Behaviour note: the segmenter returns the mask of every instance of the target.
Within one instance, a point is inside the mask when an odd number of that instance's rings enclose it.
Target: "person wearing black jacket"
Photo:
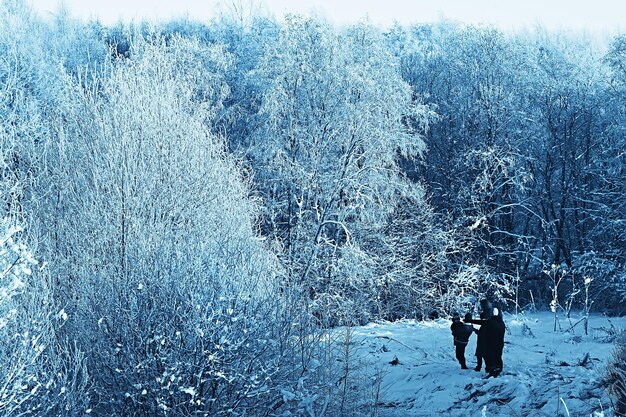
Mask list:
[[[453,318],[453,322],[451,328],[455,349],[456,357],[460,364],[462,369],[469,369],[466,365],[465,352],[466,347],[473,330],[472,326],[465,324],[460,321],[460,317],[458,313],[454,313]]]
[[[482,337],[482,332],[481,334],[482,325],[478,330],[472,326],[473,331],[477,334],[477,343],[475,353],[477,364],[474,370],[478,372],[481,371],[483,360],[484,341]],[[467,313],[465,317],[465,323],[472,323],[472,318],[471,313]],[[480,319],[484,320],[489,317],[483,312],[480,313]]]
[[[492,348],[489,353],[491,362],[491,369],[487,370],[491,376],[497,377],[502,372],[503,366],[503,362],[502,357],[504,345],[504,338],[506,329],[502,315],[497,308],[493,308],[493,315],[491,319],[492,323],[490,326]]]
[[[505,326],[501,315],[497,309],[492,308],[491,303],[484,299],[481,304],[483,310],[480,320],[468,319],[466,323],[477,324],[481,326],[479,333],[477,349],[484,359],[486,372],[491,376],[496,377],[501,373],[503,366],[502,356],[504,344]]]

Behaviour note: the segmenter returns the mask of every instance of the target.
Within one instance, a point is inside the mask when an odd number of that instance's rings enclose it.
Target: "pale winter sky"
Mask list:
[[[396,21],[404,24],[418,22],[430,22],[445,18],[474,24],[481,23],[493,24],[504,30],[532,28],[539,24],[548,29],[582,30],[593,33],[613,33],[626,30],[626,0],[63,0],[73,16],[86,19],[99,17],[106,24],[115,23],[119,20],[166,20],[173,17],[188,16],[193,19],[202,21],[210,19],[217,11],[230,8],[233,4],[262,5],[264,13],[280,17],[289,12],[322,16],[336,24],[344,24],[354,22],[366,17],[374,23],[387,26]],[[49,16],[59,8],[60,0],[31,0],[35,9]]]

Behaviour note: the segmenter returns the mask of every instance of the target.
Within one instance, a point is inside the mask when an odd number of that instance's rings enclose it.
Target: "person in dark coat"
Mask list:
[[[483,356],[485,364],[485,371],[491,376],[496,377],[501,373],[503,366],[502,356],[504,344],[505,326],[501,315],[498,310],[493,308],[490,302],[482,299],[481,303],[482,311],[480,320],[465,320],[469,323],[481,325],[479,332],[477,351]]]
[[[477,334],[477,341],[475,353],[477,364],[474,370],[480,372],[482,367],[483,361],[484,340],[481,336],[482,334],[481,332],[482,326],[477,329],[472,326],[473,331]],[[464,320],[467,324],[472,322],[472,317],[471,313],[467,313]],[[487,319],[488,317],[484,312],[480,312],[480,319],[483,320]]]
[[[465,354],[465,350],[468,343],[470,337],[473,331],[471,325],[465,324],[461,322],[460,317],[458,313],[454,313],[453,318],[453,322],[451,326],[451,330],[453,337],[455,348],[456,357],[460,364],[462,369],[468,369],[466,365]]]
[[[502,357],[504,345],[504,340],[506,328],[501,314],[496,307],[494,308],[490,328],[492,329],[490,333],[491,337],[491,349],[490,353],[491,357],[491,366],[489,372],[490,376],[497,377],[501,372],[503,368],[503,362]]]
[[[475,353],[477,360],[477,364],[475,371],[480,371],[482,367],[484,357],[485,357],[484,353],[486,349],[486,339],[483,337],[484,331],[483,327],[487,320],[489,320],[491,316],[492,305],[486,298],[480,301],[481,310],[480,315],[480,319],[476,320],[472,320],[470,312],[466,314],[466,323],[476,324],[481,327],[478,329],[473,328],[473,331],[477,333],[477,344]],[[485,365],[487,368],[487,363],[485,359]]]

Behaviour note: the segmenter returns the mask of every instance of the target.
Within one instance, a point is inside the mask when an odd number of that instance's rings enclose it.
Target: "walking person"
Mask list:
[[[458,313],[454,313],[452,320],[451,329],[455,350],[456,357],[460,364],[462,369],[467,369],[465,355],[465,350],[469,340],[469,338],[473,332],[472,326],[461,322],[460,317]]]

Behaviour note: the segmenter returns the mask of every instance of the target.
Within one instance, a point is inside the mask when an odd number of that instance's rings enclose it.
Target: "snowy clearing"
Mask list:
[[[466,353],[469,370],[462,370],[455,358],[450,329],[451,322],[447,320],[420,322],[409,320],[392,323],[371,324],[354,329],[354,339],[357,355],[369,365],[373,372],[383,372],[380,397],[381,415],[387,417],[415,417],[441,415],[456,416],[587,416],[604,411],[608,416],[611,403],[600,383],[601,375],[612,352],[611,335],[626,324],[626,318],[609,318],[599,315],[592,315],[589,324],[589,335],[585,336],[581,322],[570,332],[553,333],[554,317],[550,312],[513,316],[504,314],[507,329],[504,354],[504,373],[498,378],[486,378],[484,371],[474,371],[475,359],[476,335],[472,335]],[[567,319],[560,316],[560,322],[564,329],[570,327]],[[390,365],[395,356],[400,363],[396,365]],[[572,324],[579,320],[572,316]]]

